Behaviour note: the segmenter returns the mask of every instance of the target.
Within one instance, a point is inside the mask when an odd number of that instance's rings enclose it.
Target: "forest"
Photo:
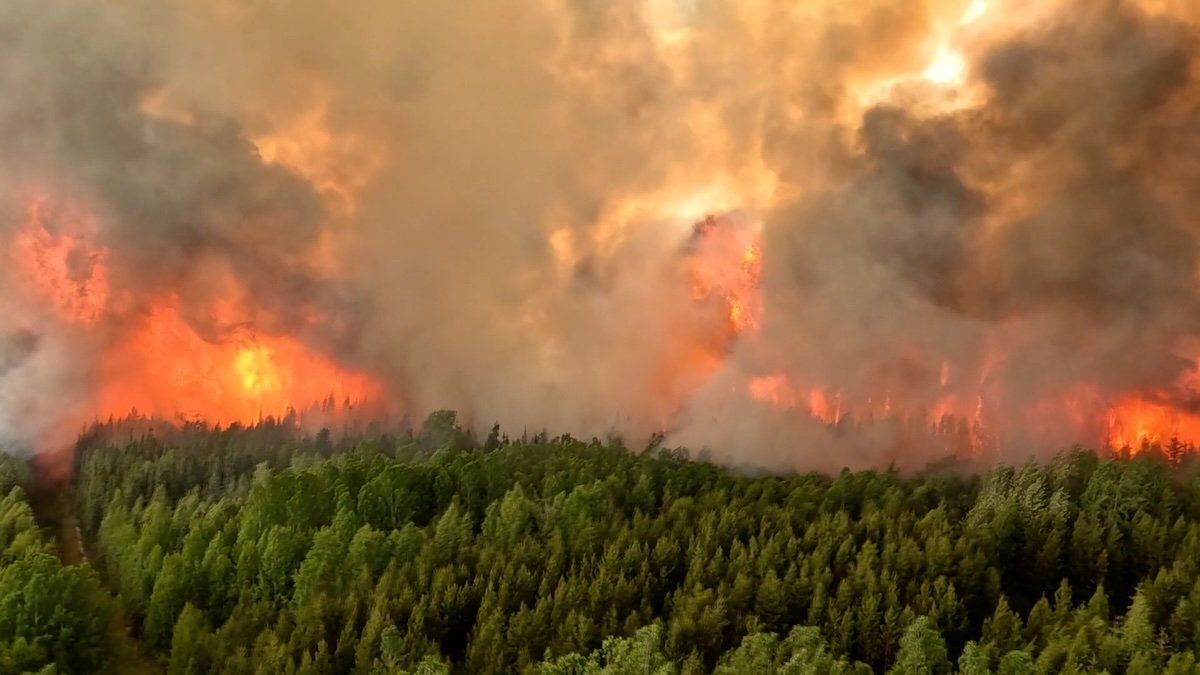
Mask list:
[[[58,493],[84,541],[81,561],[66,565],[56,553],[55,529],[28,497],[36,480],[23,460],[5,456],[0,472],[0,673],[519,673],[569,675],[600,673],[1200,673],[1200,463],[1176,449],[1104,454],[1075,448],[1044,462],[971,473],[950,461],[911,475],[891,470],[773,475],[731,470],[658,444],[630,450],[617,438],[601,441],[539,435],[509,438],[496,429],[483,440],[459,428],[452,412],[441,411],[410,434],[369,429],[306,435],[285,421],[218,429],[197,425],[134,431],[118,422],[98,426],[74,449],[71,481]]]

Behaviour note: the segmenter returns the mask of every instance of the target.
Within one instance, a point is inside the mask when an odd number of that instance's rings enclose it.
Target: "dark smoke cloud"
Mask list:
[[[1124,1],[1045,4],[1029,24],[997,27],[969,46],[970,76],[983,97],[976,105],[932,114],[888,104],[871,107],[857,121],[857,136],[848,144],[853,166],[847,177],[776,212],[769,220],[767,318],[772,330],[772,361],[783,355],[797,379],[825,384],[859,401],[884,390],[911,406],[932,406],[947,390],[938,382],[940,362],[950,364],[951,390],[982,391],[988,416],[1007,432],[1000,449],[1011,454],[1043,452],[1080,439],[1097,440],[1095,429],[1054,418],[1055,428],[1042,428],[1027,413],[1037,402],[1069,394],[1085,383],[1097,402],[1112,401],[1125,393],[1169,390],[1193,365],[1197,302],[1195,198],[1184,185],[1194,178],[1198,94],[1196,25],[1171,16],[1153,16]],[[756,429],[722,441],[750,449],[768,436],[786,436],[794,420],[765,420]],[[847,442],[863,464],[893,459],[899,440]],[[785,450],[757,455],[765,462],[790,456]],[[710,424],[687,436],[695,440],[715,431]],[[926,442],[927,453],[943,451],[937,442]]]
[[[78,430],[59,426],[77,418],[70,407],[83,404],[94,383],[96,362],[108,343],[121,340],[125,326],[166,293],[178,294],[183,312],[200,336],[217,341],[233,327],[216,324],[210,308],[220,292],[220,274],[232,274],[255,299],[262,328],[299,333],[339,346],[339,335],[328,335],[330,325],[345,331],[344,321],[310,328],[303,319],[316,306],[333,313],[362,303],[356,295],[307,270],[303,256],[319,236],[325,207],[309,184],[286,169],[264,164],[236,118],[204,111],[186,123],[145,114],[142,103],[165,83],[170,18],[159,4],[132,2],[101,6],[82,2],[8,2],[0,13],[0,88],[9,93],[0,105],[0,144],[5,216],[0,233],[7,241],[24,222],[25,204],[39,198],[89,212],[96,222],[91,244],[106,251],[112,295],[101,325],[67,332],[35,307],[12,307],[0,325],[13,336],[4,340],[7,367],[0,371],[0,435],[35,444],[48,433],[59,443]],[[43,224],[54,234],[72,231],[72,217],[59,213]],[[88,275],[78,249],[67,262],[71,276]],[[20,279],[9,278],[1,289],[17,305]]]

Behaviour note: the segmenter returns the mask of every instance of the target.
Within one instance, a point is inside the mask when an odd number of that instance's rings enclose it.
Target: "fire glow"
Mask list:
[[[75,225],[77,229],[86,230],[91,224],[86,214],[68,213],[55,216],[48,213],[51,207],[46,197],[38,196],[29,201],[24,225],[18,232],[12,243],[16,265],[24,277],[54,309],[63,320],[72,323],[91,323],[99,319],[107,302],[108,290],[105,251],[93,249],[80,236],[67,233],[55,234],[47,229],[47,223],[58,218]]]
[[[365,374],[346,371],[290,336],[265,334],[231,320],[213,336],[205,339],[179,312],[179,299],[169,293],[134,312],[113,307],[108,283],[107,250],[90,245],[88,231],[95,228],[95,218],[75,209],[57,209],[47,196],[31,198],[24,224],[18,231],[11,247],[32,299],[44,301],[60,324],[88,328],[115,311],[125,312],[115,339],[103,348],[96,367],[100,372],[88,413],[97,419],[134,413],[170,420],[200,420],[212,423],[250,423],[268,416],[280,417],[295,407],[326,404],[331,399],[339,406],[367,401],[379,396],[379,384]],[[235,317],[243,313],[226,298],[212,308],[211,318]]]
[[[789,468],[921,464],[949,453],[1020,461],[1078,443],[1117,448],[1200,442],[1200,163],[1200,17],[1189,3],[1148,0],[946,0],[927,4],[758,1],[496,4],[477,12],[454,3],[349,5],[336,23],[274,4],[176,3],[138,21],[116,21],[108,3],[43,13],[31,8],[11,30],[77,38],[79,51],[39,38],[0,44],[10,105],[0,107],[0,247],[0,442],[37,446],[53,431],[128,412],[223,423],[278,416],[316,401],[380,401],[390,417],[417,420],[438,409],[454,409],[465,426],[649,438],[726,453],[724,460]]]
[[[281,416],[294,406],[301,408],[333,398],[340,407],[347,399],[356,404],[379,394],[378,387],[367,375],[344,372],[335,364],[286,336],[268,336],[236,332],[224,340],[214,342],[201,338],[168,301],[144,314],[133,330],[106,358],[104,379],[97,396],[97,414],[123,414],[136,410],[139,414],[174,419],[196,419],[215,423],[252,422],[267,416]]]

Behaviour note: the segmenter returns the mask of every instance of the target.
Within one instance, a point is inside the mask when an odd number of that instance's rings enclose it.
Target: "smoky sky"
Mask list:
[[[18,237],[35,195],[61,209],[44,222],[104,251],[108,290],[97,322],[66,324],[38,301],[11,255],[0,282],[0,437],[33,446],[70,437],[90,398],[105,372],[96,364],[166,292],[201,338],[218,343],[238,328],[293,336],[348,369],[369,372],[382,382],[390,405],[411,418],[452,407],[471,425],[644,438],[655,431],[734,463],[797,467],[922,462],[947,450],[889,419],[832,429],[798,409],[767,406],[746,393],[750,380],[778,374],[797,388],[835,392],[848,411],[890,406],[928,411],[946,400],[988,422],[1002,458],[1042,453],[1072,442],[1095,442],[1104,407],[1130,394],[1187,404],[1196,394],[1180,384],[1200,354],[1196,241],[1200,231],[1200,18],[1190,5],[1112,0],[812,2],[673,0],[417,3],[331,2],[11,1],[0,12],[0,237]],[[762,304],[757,328],[732,335],[722,290],[698,295],[694,286],[720,253],[696,249],[695,226],[710,216],[738,247],[757,240],[763,273],[753,292]],[[921,75],[943,49],[961,58],[962,81],[938,84]],[[235,320],[212,311],[235,290],[243,306]],[[1065,397],[1085,411],[1076,419],[1058,412]]]

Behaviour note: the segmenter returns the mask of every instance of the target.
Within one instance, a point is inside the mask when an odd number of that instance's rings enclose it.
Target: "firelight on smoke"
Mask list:
[[[135,320],[135,325],[105,358],[103,381],[94,406],[97,415],[125,415],[131,411],[169,419],[193,419],[227,423],[235,422],[250,423],[267,416],[281,416],[294,407],[300,409],[333,398],[337,404],[369,401],[380,394],[378,385],[367,375],[345,371],[289,336],[258,335],[236,331],[220,340],[205,340],[183,318],[169,299]]]
[[[278,392],[282,387],[276,365],[270,348],[260,345],[252,345],[239,349],[234,366],[241,377],[245,392],[253,396],[260,397],[265,394]]]
[[[87,240],[87,230],[93,228],[87,214],[67,212],[54,214],[52,206],[44,195],[31,198],[26,209],[26,219],[13,238],[12,247],[16,267],[29,283],[64,321],[75,323],[93,323],[99,319],[108,300],[106,250],[91,247]]]
[[[315,3],[168,3],[152,14],[124,1],[12,0],[0,14],[0,33],[23,36],[0,44],[0,85],[11,94],[0,110],[0,377],[0,442],[69,444],[53,431],[132,410],[172,418],[246,422],[319,401],[377,402],[391,417],[417,419],[444,407],[469,426],[646,438],[656,434],[734,462],[791,467],[917,465],[952,453],[1017,461],[1077,443],[1123,446],[1200,442],[1200,163],[1200,17],[1192,3],[1155,0],[759,0],[490,3],[343,3],[335,20]]]
[[[94,331],[103,320],[119,321],[108,343],[99,345],[97,357],[100,381],[87,413],[99,418],[133,412],[165,418],[247,423],[332,399],[340,406],[346,401],[359,403],[380,395],[379,385],[366,375],[346,371],[290,336],[262,334],[235,323],[205,337],[179,312],[179,298],[168,292],[145,308],[126,309],[109,290],[108,251],[92,242],[98,234],[96,218],[76,207],[61,208],[43,194],[30,199],[24,224],[17,230],[12,242],[15,266],[22,274],[30,301],[48,306],[53,320],[67,330]],[[210,314],[215,319],[246,314],[234,305],[234,298],[223,296]]]
[[[720,219],[710,217],[695,225],[688,262],[692,283],[692,293],[695,300],[701,303],[714,298],[724,305],[731,339],[758,329],[762,311],[761,283],[762,265],[760,243],[757,237],[757,226],[734,217]]]

